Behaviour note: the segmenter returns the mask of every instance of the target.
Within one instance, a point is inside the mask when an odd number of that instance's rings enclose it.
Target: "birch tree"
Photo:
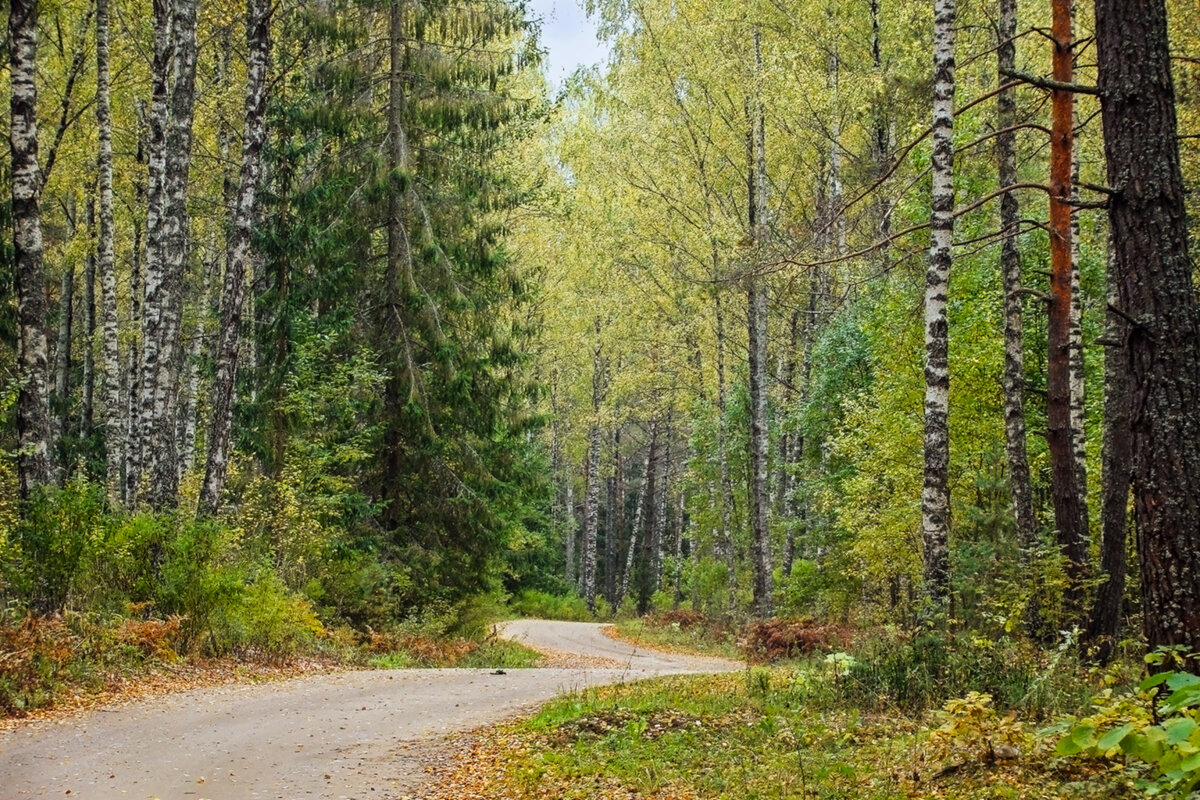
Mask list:
[[[954,128],[956,0],[934,0],[934,68],[931,244],[924,299],[925,360],[924,487],[922,497],[922,522],[926,591],[936,604],[945,604],[949,593],[948,539],[950,507],[949,482],[949,431],[948,422],[950,381],[948,351],[947,295],[951,268],[954,225]]]
[[[1000,229],[1003,237],[1000,258],[1004,295],[1004,370],[1003,375],[1005,439],[1010,491],[1019,544],[1026,553],[1034,547],[1036,534],[1028,453],[1025,410],[1024,317],[1021,293],[1022,281],[1019,239],[1021,222],[1019,197],[1015,191],[1007,191],[1000,200]],[[1018,123],[1015,85],[1001,90],[997,97],[997,124],[996,147],[999,170],[998,180],[1001,187],[1011,186],[1017,182],[1016,130]],[[1007,74],[1016,69],[1017,0],[1000,0],[997,58],[1000,80],[1008,80]]]
[[[48,355],[41,218],[42,175],[39,168],[38,151],[37,32],[38,0],[11,0],[9,19],[10,83],[10,147],[12,171],[11,191],[17,304],[18,346],[17,366],[20,383],[17,405],[18,457],[17,462],[19,488],[22,498],[28,498],[37,486],[47,484],[52,475],[51,424],[48,391]]]
[[[215,352],[216,372],[210,404],[212,414],[204,476],[198,510],[201,515],[214,515],[219,507],[228,463],[243,310],[245,305],[246,275],[251,253],[251,238],[258,187],[262,170],[262,152],[266,134],[267,73],[270,56],[271,0],[250,0],[247,7],[246,36],[248,58],[245,91],[241,172],[234,207],[222,293],[220,324]]]
[[[754,274],[753,270],[747,281],[748,334],[749,348],[749,384],[751,411],[751,488],[750,492],[751,522],[754,551],[754,601],[756,613],[763,618],[770,617],[773,607],[773,583],[771,549],[768,521],[769,512],[768,461],[768,392],[766,384],[767,354],[767,289],[761,278]],[[749,138],[750,208],[749,229],[757,253],[761,255],[767,244],[767,187],[765,137],[765,111],[756,85],[753,102],[750,106],[751,133]],[[762,80],[761,34],[756,26],[753,36],[753,52],[756,84]]]

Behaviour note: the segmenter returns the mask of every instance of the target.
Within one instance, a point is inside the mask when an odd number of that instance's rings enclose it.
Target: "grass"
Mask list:
[[[621,637],[630,641],[668,650],[715,656],[737,660],[741,658],[734,636],[731,631],[699,625],[685,626],[676,623],[664,622],[651,618],[634,618],[616,621],[616,628]]]
[[[1044,798],[1135,797],[1121,782],[1103,771],[1060,762],[1016,721],[996,715],[960,718],[948,729],[944,716],[870,712],[829,701],[837,695],[836,677],[822,659],[802,667],[760,668],[718,676],[677,676],[580,692],[553,701],[533,718],[497,733],[477,746],[469,769],[450,777],[434,798],[469,796],[501,800],[624,798],[728,798],[732,800],[946,798],[966,800],[1040,800]],[[1017,760],[989,762],[979,756],[993,725],[1026,738],[1026,749]],[[478,764],[492,764],[483,780]]]
[[[421,668],[526,668],[536,666],[543,655],[517,642],[498,639],[490,639],[480,644],[464,640],[442,643],[441,647],[422,646],[410,648],[402,646],[392,651],[374,656],[369,661],[370,667],[382,669]]]

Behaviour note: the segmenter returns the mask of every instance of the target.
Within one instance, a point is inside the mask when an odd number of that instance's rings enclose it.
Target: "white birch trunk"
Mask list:
[[[1018,237],[1020,222],[1019,200],[1015,192],[1008,192],[1000,200],[1000,223],[1003,236],[1000,259],[1004,294],[1004,343],[1005,363],[1002,381],[1004,400],[1005,434],[1010,489],[1019,545],[1026,554],[1036,545],[1036,523],[1033,513],[1030,471],[1027,454],[1027,436],[1024,400],[1023,306],[1020,293],[1022,286],[1021,261]],[[1015,87],[1002,91],[998,98],[998,133],[996,141],[1000,186],[1010,186],[1018,180],[1014,130],[1008,130],[1017,124]],[[998,71],[1001,76],[1015,68],[1015,40],[1017,21],[1017,0],[1000,0]]]
[[[950,379],[948,357],[947,297],[951,267],[954,219],[953,146],[953,107],[955,91],[955,0],[935,0],[933,126],[931,247],[926,282],[924,309],[926,364],[925,369],[924,484],[922,499],[922,526],[926,591],[935,604],[942,605],[948,600],[949,588],[948,537],[950,507],[948,414]]]
[[[751,473],[750,501],[752,534],[754,551],[754,601],[756,614],[763,618],[769,617],[773,609],[773,584],[771,546],[769,534],[768,417],[768,402],[766,380],[767,358],[767,289],[761,278],[752,274],[747,281],[749,362],[749,384],[751,423],[750,449]],[[750,231],[757,251],[762,254],[767,238],[766,201],[767,185],[765,152],[765,113],[756,87],[752,118],[751,199]],[[754,57],[756,82],[762,78],[761,34],[756,27],[754,34]]]
[[[82,374],[80,424],[81,437],[87,438],[91,432],[94,415],[94,398],[95,372],[94,351],[96,327],[95,285],[97,261],[95,248],[89,244],[89,250],[84,263],[83,289],[81,303],[82,319]],[[89,243],[93,242],[95,226],[95,207],[94,198],[89,198],[85,208],[85,223]]]
[[[110,88],[108,0],[97,0],[96,54],[97,58],[97,120],[99,144],[98,161],[98,192],[99,210],[97,251],[101,284],[102,358],[104,369],[104,413],[106,436],[106,487],[110,504],[115,504],[121,496],[121,466],[127,439],[123,428],[124,416],[121,401],[119,339],[115,265],[112,127]],[[136,290],[131,292],[131,297],[137,298]]]
[[[657,441],[657,422],[652,422],[650,436],[642,473],[642,484],[638,494],[638,499],[630,532],[628,546],[615,607],[619,608],[629,590],[632,580],[635,566],[636,552],[639,544],[648,502],[646,488],[651,482],[650,478]]]
[[[247,268],[251,257],[251,237],[258,186],[262,176],[262,150],[266,133],[266,78],[270,57],[270,3],[266,0],[251,0],[248,6],[246,30],[248,57],[244,112],[242,163],[239,184],[235,201],[232,231],[228,245],[226,273],[222,290],[221,318],[215,355],[217,373],[213,383],[211,403],[212,415],[205,469],[198,514],[211,516],[218,510],[228,464],[234,395],[240,343],[241,318],[245,305]]]
[[[28,498],[37,486],[49,483],[52,475],[51,422],[48,395],[48,346],[45,330],[46,314],[40,205],[42,181],[38,162],[36,64],[37,34],[37,0],[11,0],[9,22],[10,79],[10,145],[12,176],[11,186],[18,335],[17,369],[21,385],[17,401],[18,456],[17,465],[20,495]]]
[[[596,606],[596,549],[599,509],[599,477],[601,446],[601,431],[598,423],[592,423],[588,433],[588,447],[585,466],[585,486],[586,486],[581,566],[581,579],[584,596],[590,612],[594,614]],[[572,531],[570,549],[573,549],[573,533]],[[573,558],[573,553],[568,557]]]

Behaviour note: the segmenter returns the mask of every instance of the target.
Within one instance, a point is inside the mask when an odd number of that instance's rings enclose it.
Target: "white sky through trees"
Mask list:
[[[568,76],[580,66],[593,66],[606,60],[609,54],[608,45],[597,40],[593,21],[589,19],[576,0],[527,0],[532,16],[542,19],[541,45],[548,52],[542,68],[554,87],[561,87]]]

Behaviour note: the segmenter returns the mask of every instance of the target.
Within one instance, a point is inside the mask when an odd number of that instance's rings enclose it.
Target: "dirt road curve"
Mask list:
[[[569,690],[666,673],[721,671],[738,667],[735,663],[643,652],[605,637],[598,624],[522,620],[507,624],[505,634],[536,648],[577,657],[581,663],[607,665],[596,667],[509,670],[498,676],[490,670],[420,670],[356,671],[269,684],[189,691],[128,706],[97,711],[64,723],[37,723],[0,734],[0,797],[12,800],[35,798],[218,800],[364,799],[394,797],[419,785],[426,774],[421,759],[443,735],[498,721]]]

